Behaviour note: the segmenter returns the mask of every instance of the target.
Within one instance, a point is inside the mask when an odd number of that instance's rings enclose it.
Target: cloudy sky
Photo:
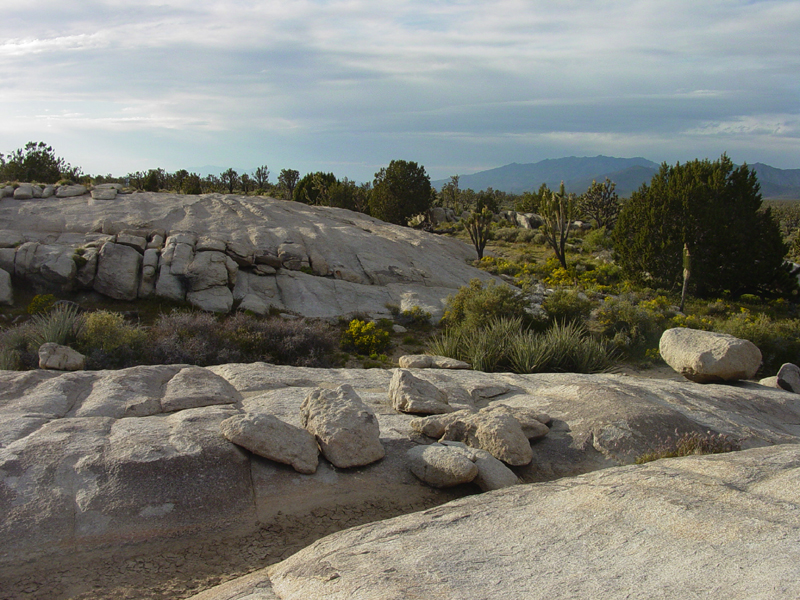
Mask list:
[[[642,156],[658,162],[718,156],[725,151],[737,162],[764,162],[780,168],[800,168],[800,1],[718,0],[503,0],[499,1],[443,0],[260,0],[4,0],[0,44],[0,152],[8,152],[31,140],[48,142],[60,156],[91,174],[120,173],[157,167],[173,170],[211,165],[248,169],[267,163],[275,178],[281,168],[333,171],[337,176],[366,181],[391,159],[415,160],[434,178],[565,156]]]

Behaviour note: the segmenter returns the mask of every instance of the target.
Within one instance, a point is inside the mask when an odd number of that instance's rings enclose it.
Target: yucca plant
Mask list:
[[[45,343],[55,343],[61,345],[69,345],[75,343],[82,328],[83,318],[79,307],[67,304],[68,305],[59,305],[46,312],[35,315],[31,320],[32,331],[30,338],[30,343],[35,349]]]

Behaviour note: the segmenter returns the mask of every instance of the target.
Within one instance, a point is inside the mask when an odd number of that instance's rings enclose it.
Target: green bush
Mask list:
[[[341,345],[343,349],[356,352],[363,355],[368,355],[379,354],[388,348],[390,337],[389,332],[379,327],[374,322],[366,322],[359,319],[353,319],[349,324],[347,330],[342,334]]]
[[[743,308],[741,312],[715,325],[714,330],[729,334],[742,339],[747,339],[756,345],[762,353],[762,364],[761,371],[765,374],[775,374],[781,365],[788,362],[800,365],[800,320],[794,319],[773,320],[765,314],[754,314]]]
[[[675,326],[683,326],[674,321],[675,313],[668,299],[661,295],[652,299],[642,300],[634,293],[617,297],[607,297],[598,309],[593,312],[589,325],[592,330],[611,342],[617,348],[629,354],[641,354],[657,345],[661,335],[665,329]]]
[[[532,319],[526,311],[527,303],[523,295],[509,286],[496,284],[492,281],[485,285],[477,278],[470,281],[470,285],[462,287],[455,295],[448,297],[446,310],[443,319],[444,324],[450,327],[456,325],[465,327],[469,329],[477,330],[494,318],[504,317],[513,318],[519,317],[526,324]]]
[[[78,337],[78,348],[87,358],[87,368],[96,369],[122,368],[148,362],[145,356],[145,348],[147,341],[147,334],[142,328],[134,325],[128,324],[120,313],[102,310],[84,315],[83,326]]]
[[[396,315],[396,319],[399,324],[417,329],[428,329],[431,325],[431,314],[418,306],[414,306],[411,308],[400,312]]]
[[[606,227],[600,227],[589,231],[583,238],[583,249],[591,253],[603,250],[611,250],[613,247],[613,241]]]
[[[562,289],[554,290],[554,292],[546,297],[542,305],[545,310],[548,314],[552,322],[583,322],[588,318],[594,304],[582,293],[575,289]]]

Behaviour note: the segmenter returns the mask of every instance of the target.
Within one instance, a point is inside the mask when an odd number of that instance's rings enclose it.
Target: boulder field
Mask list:
[[[653,598],[660,582],[686,586],[688,598],[722,590],[729,597],[797,597],[797,577],[786,576],[791,564],[796,566],[800,421],[800,395],[747,382],[722,385],[607,375],[546,374],[534,375],[489,374],[465,370],[415,369],[413,375],[437,389],[452,411],[424,418],[397,411],[389,389],[397,371],[284,367],[258,363],[201,368],[183,365],[138,367],[117,371],[56,373],[48,370],[0,373],[0,598],[179,598],[203,591],[197,599],[272,598],[402,598],[418,595],[447,598],[624,596],[622,588]],[[318,419],[315,400],[338,394],[355,395],[375,419],[384,456],[366,465],[339,469],[320,454],[316,468],[303,461],[301,470],[252,454],[224,437],[221,424],[241,415],[270,416],[297,430]],[[548,415],[548,431],[528,435],[532,460],[521,466],[507,465],[522,484],[480,494],[481,480],[441,490],[425,484],[414,474],[414,448],[436,444],[435,419],[446,433],[453,419],[477,428],[483,415],[506,416],[510,414]],[[745,451],[705,458],[670,459],[644,466],[625,466],[679,434],[709,432],[733,437]],[[484,450],[470,450],[444,434],[441,449],[455,443],[465,454],[497,461]],[[322,540],[325,535],[363,525]],[[473,444],[468,430],[461,439]]]
[[[93,196],[85,191],[79,195],[30,199],[4,198],[0,201],[0,269],[42,291],[90,291],[126,301],[153,296],[188,302],[204,310],[227,313],[236,307],[263,314],[272,309],[313,317],[336,317],[358,313],[379,317],[389,316],[392,304],[402,311],[417,306],[439,318],[446,298],[473,278],[492,279],[490,275],[466,264],[476,256],[473,249],[460,241],[386,223],[356,212],[259,197],[213,194],[195,196],[159,193],[134,193],[103,200],[102,194]],[[7,283],[0,272],[0,303],[13,301]]]

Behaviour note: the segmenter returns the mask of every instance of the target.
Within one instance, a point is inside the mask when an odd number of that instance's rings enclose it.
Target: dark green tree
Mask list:
[[[142,182],[142,190],[150,192],[158,192],[160,188],[160,183],[159,172],[155,169],[151,169],[144,178]]]
[[[578,201],[578,212],[584,217],[594,220],[598,228],[605,227],[609,230],[613,228],[618,217],[621,206],[619,198],[615,190],[615,183],[606,178],[601,184],[594,180],[587,191],[581,195]]]
[[[265,190],[269,182],[269,178],[270,172],[266,164],[256,169],[253,175],[253,179],[258,190]]]
[[[415,215],[425,212],[432,206],[432,190],[429,177],[425,171],[424,167],[415,162],[400,160],[392,160],[388,167],[382,168],[375,176],[372,193],[370,197],[370,214],[375,217],[388,222],[402,225],[406,225],[409,219]]]
[[[0,180],[9,180],[25,182],[54,183],[58,182],[62,177],[70,179],[77,180],[82,177],[81,169],[70,165],[62,158],[56,156],[53,148],[42,142],[28,142],[23,149],[17,149],[6,157],[0,156]]]
[[[189,175],[188,171],[184,169],[180,169],[174,173],[173,177],[173,181],[175,186],[176,191],[180,192],[183,191],[185,192],[184,185]]]
[[[299,180],[299,171],[292,169],[282,169],[278,178],[278,185],[284,192],[284,198],[288,200],[294,199],[293,198],[294,191]]]
[[[537,192],[525,192],[515,201],[515,211],[523,213],[539,213],[542,202],[545,198],[550,198],[552,193],[547,184],[543,183]]]
[[[293,193],[293,200],[307,204],[312,205],[324,204],[327,200],[327,188],[337,182],[336,178],[333,173],[314,172],[306,175],[295,185]],[[319,196],[322,191],[322,197]]]
[[[219,175],[222,183],[228,191],[228,193],[232,194],[241,181],[238,174],[234,169],[230,168]]]
[[[628,276],[649,285],[676,289],[682,282],[684,244],[691,256],[691,285],[698,296],[718,295],[726,290],[736,294],[748,291],[756,292],[793,285],[783,269],[783,259],[787,249],[769,209],[763,210],[759,184],[755,173],[746,166],[735,167],[726,154],[713,163],[707,159],[670,166],[664,163],[648,185],[644,184],[623,207],[613,233],[613,239],[619,263]]]
[[[198,195],[202,193],[202,180],[200,176],[196,173],[192,173],[187,175],[183,183],[183,190],[185,194]]]

